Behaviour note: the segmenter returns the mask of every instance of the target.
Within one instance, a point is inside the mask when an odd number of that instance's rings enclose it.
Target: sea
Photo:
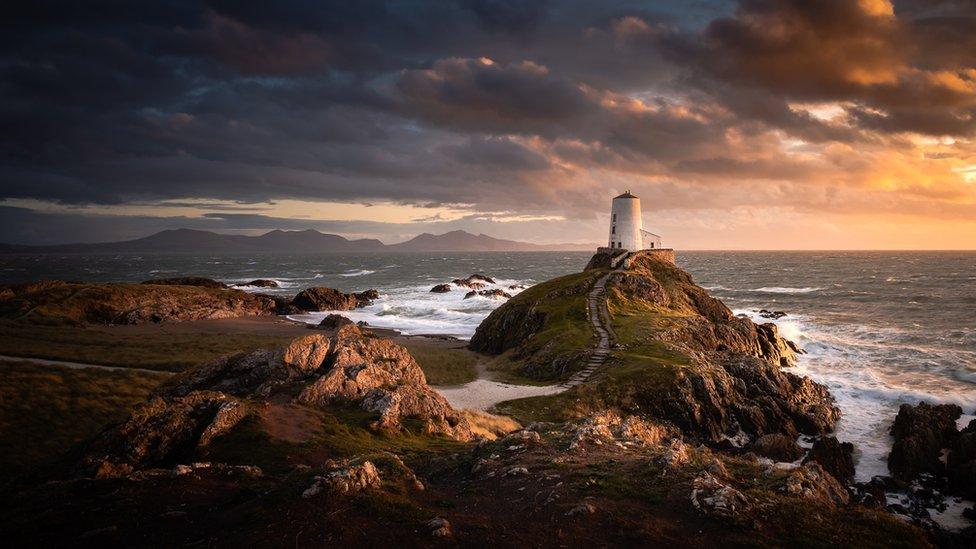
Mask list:
[[[764,322],[776,322],[782,333],[806,351],[794,370],[829,386],[843,414],[837,435],[857,445],[857,476],[861,481],[886,472],[885,458],[892,444],[887,431],[901,403],[958,403],[966,413],[959,425],[967,424],[976,414],[976,252],[828,252],[677,252],[677,263],[736,313]],[[351,319],[412,334],[446,334],[469,339],[480,322],[504,301],[479,296],[465,299],[466,288],[436,295],[430,287],[478,272],[495,278],[495,286],[513,294],[522,286],[581,270],[592,254],[584,252],[494,252],[488,253],[260,254],[26,255],[0,256],[0,283],[46,279],[129,282],[189,274],[214,278],[234,285],[260,278],[278,280],[279,288],[242,287],[249,291],[293,295],[308,286],[330,286],[347,292],[377,288],[382,297],[369,307],[346,313]],[[759,316],[762,309],[787,313],[774,321]],[[295,316],[296,321],[317,322],[325,313]]]

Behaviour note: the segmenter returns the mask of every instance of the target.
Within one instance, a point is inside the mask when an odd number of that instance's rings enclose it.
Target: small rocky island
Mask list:
[[[278,348],[227,357],[184,372],[162,385],[128,419],[87,442],[44,481],[12,490],[0,526],[10,539],[43,543],[269,545],[463,544],[512,546],[603,545],[916,546],[972,544],[973,529],[953,535],[924,529],[885,510],[884,489],[853,483],[853,447],[831,436],[840,414],[826,387],[789,371],[800,349],[777,334],[775,326],[738,318],[670,261],[639,252],[615,266],[611,254],[596,255],[584,271],[538,284],[512,297],[483,322],[469,345],[506,376],[561,386],[554,394],[498,403],[490,414],[454,409],[428,382],[411,354],[400,345],[349,323],[334,322]],[[952,464],[972,447],[971,437],[945,426],[931,433],[912,427],[941,412],[902,412],[897,423],[917,437],[904,443],[904,471],[966,474]],[[361,296],[313,292],[306,298],[358,306]],[[933,442],[952,447],[948,465],[940,469],[931,461]],[[37,291],[20,290],[12,294],[21,311]]]

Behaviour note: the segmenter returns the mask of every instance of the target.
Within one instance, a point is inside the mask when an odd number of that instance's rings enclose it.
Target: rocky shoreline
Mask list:
[[[317,331],[279,347],[226,357],[187,371],[167,381],[125,421],[102,432],[44,490],[24,489],[9,494],[17,507],[46,509],[44,523],[0,512],[0,525],[17,536],[64,541],[108,522],[113,528],[93,538],[118,543],[149,532],[178,543],[192,541],[202,527],[219,544],[284,538],[299,525],[324,542],[369,543],[378,523],[392,536],[426,545],[430,539],[454,539],[457,543],[555,545],[571,540],[608,544],[640,544],[693,539],[696,544],[879,544],[966,546],[976,538],[976,526],[951,534],[932,521],[929,509],[946,508],[946,497],[974,497],[976,470],[976,421],[959,428],[959,407],[905,404],[893,422],[890,476],[854,483],[856,448],[832,435],[841,414],[826,387],[790,371],[802,350],[779,334],[775,325],[738,317],[670,262],[635,253],[624,268],[611,270],[596,256],[585,271],[536,285],[510,298],[480,325],[469,347],[509,374],[556,385],[580,369],[595,346],[584,303],[595,279],[605,277],[607,308],[615,337],[605,362],[588,382],[498,404],[491,411],[517,420],[456,408],[432,387],[411,354],[403,347],[336,314],[325,318]],[[193,279],[137,284],[175,311],[183,299],[240,299],[232,309],[200,304],[190,316],[206,310],[270,315],[286,306],[349,311],[378,297],[375,291],[347,294],[326,288],[308,288],[286,303]],[[0,290],[0,313],[28,321],[50,321],[55,307],[70,304],[68,317],[88,322],[170,322],[182,316],[153,317],[147,304],[131,315],[95,314],[82,305],[101,295],[97,286],[45,283]],[[172,507],[179,500],[184,509],[206,509],[214,519],[175,525],[167,519],[143,516],[148,505]],[[480,274],[450,283],[480,293],[492,278]],[[659,522],[653,530],[633,529],[650,516]],[[276,521],[244,519],[273,512]],[[233,522],[232,531],[212,529]]]

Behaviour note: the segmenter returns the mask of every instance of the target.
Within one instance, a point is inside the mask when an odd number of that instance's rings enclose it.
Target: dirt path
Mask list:
[[[167,376],[172,375],[172,372],[127,367],[111,366],[56,360],[36,358],[20,357],[5,355],[0,355],[0,360],[19,362],[26,362],[48,366],[58,366],[73,369],[95,369],[109,371],[129,371],[147,374],[153,374],[163,376]]]
[[[560,393],[588,381],[598,369],[604,365],[614,341],[615,335],[612,330],[606,297],[606,283],[612,271],[597,280],[587,296],[587,312],[590,323],[598,337],[597,344],[589,358],[586,367],[575,374],[563,383],[549,386],[532,386],[507,384],[484,378],[485,372],[479,367],[479,379],[457,387],[436,388],[449,402],[454,408],[466,408],[486,411],[493,405],[507,400]]]

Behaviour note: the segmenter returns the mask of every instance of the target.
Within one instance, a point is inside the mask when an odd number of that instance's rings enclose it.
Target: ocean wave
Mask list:
[[[344,277],[354,277],[363,276],[376,273],[376,270],[371,270],[361,269],[363,270],[346,271],[348,272],[338,275]]]
[[[788,287],[760,287],[748,291],[767,293],[784,294],[802,294],[811,293],[823,290],[821,287],[804,287],[800,288]]]

